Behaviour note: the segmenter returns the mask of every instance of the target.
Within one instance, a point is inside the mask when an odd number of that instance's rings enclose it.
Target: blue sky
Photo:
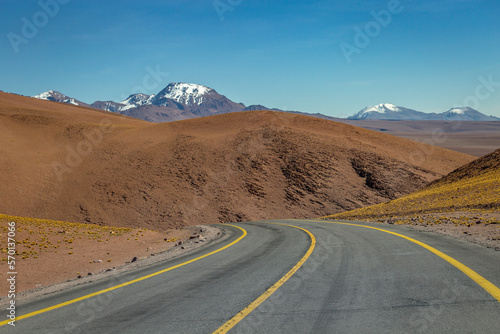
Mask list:
[[[486,114],[500,116],[500,2],[493,0],[378,1],[274,0],[170,0],[141,1],[45,0],[38,1],[2,0],[0,4],[1,60],[0,90],[27,95],[33,95],[52,89],[88,103],[98,100],[121,100],[140,89],[154,95],[170,82],[188,82],[206,85],[237,102],[344,117],[353,114],[366,106],[386,102],[427,112],[442,112],[454,106],[469,105]],[[36,31],[26,28],[32,24]]]

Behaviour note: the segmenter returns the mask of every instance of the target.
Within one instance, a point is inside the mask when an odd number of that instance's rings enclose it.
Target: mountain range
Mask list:
[[[157,94],[151,95],[141,93],[133,94],[123,101],[119,102],[111,101],[96,101],[90,104],[85,103],[74,98],[69,97],[57,91],[49,91],[32,97],[40,99],[66,103],[79,106],[90,107],[120,114],[152,122],[160,123],[188,119],[232,112],[259,110],[284,111],[276,108],[269,108],[259,104],[246,106],[242,103],[236,103],[213,89],[202,85],[186,83],[170,83]],[[442,113],[427,113],[387,103],[367,107],[347,119],[352,120],[425,120],[482,121],[500,121],[500,118],[485,115],[476,110],[469,107],[456,107]],[[311,114],[295,111],[285,111],[288,112],[313,116],[327,119],[336,120],[340,119],[320,114]]]
[[[137,118],[148,121],[160,123],[227,113],[232,112],[251,110],[273,110],[260,105],[247,107],[241,103],[237,103],[218,93],[214,89],[204,86],[196,84],[180,83],[171,83],[158,93],[153,95],[149,95],[141,93],[131,95],[125,100],[120,102],[110,101],[96,101],[90,104],[82,102],[56,91],[49,91],[32,97],[40,99],[48,100],[99,109]]]
[[[367,107],[352,116],[348,117],[349,120],[367,120],[371,119],[382,120],[429,120],[462,121],[499,121],[500,118],[485,115],[474,109],[469,107],[454,107],[443,113],[426,113],[388,103],[385,103]]]

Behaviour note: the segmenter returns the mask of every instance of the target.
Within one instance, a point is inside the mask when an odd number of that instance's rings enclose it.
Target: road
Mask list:
[[[283,221],[241,223],[221,226],[231,237],[220,243],[211,244],[190,254],[101,282],[90,284],[20,306],[17,315],[29,316],[16,322],[16,326],[2,325],[0,333],[211,333],[216,331],[234,333],[498,333],[500,329],[500,296],[496,295],[500,286],[500,252],[440,235],[415,231],[399,226],[363,223],[351,225],[308,220],[281,220]],[[153,274],[187,262],[191,262],[160,274]],[[443,259],[447,255],[453,258],[451,263]],[[418,244],[406,238],[411,238],[424,244]],[[121,288],[111,288],[125,283]],[[59,305],[70,300],[69,305]],[[476,278],[480,284],[466,274]]]

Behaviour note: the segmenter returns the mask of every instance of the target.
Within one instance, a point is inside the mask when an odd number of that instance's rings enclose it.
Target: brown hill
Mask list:
[[[120,226],[136,226],[154,228],[175,227],[194,224],[263,219],[321,216],[381,202],[409,193],[472,160],[471,156],[352,126],[306,116],[268,111],[249,111],[163,124],[153,124],[105,112],[0,93],[0,155],[1,173],[0,212],[5,214]]]
[[[441,233],[500,250],[500,232],[499,228],[500,220],[500,149],[494,152],[476,160],[457,169],[444,177],[413,193],[388,202],[332,215],[324,218],[333,219],[366,220],[383,222],[393,224],[408,224],[417,229]]]
[[[460,167],[442,178],[433,182],[428,186],[442,185],[451,183],[456,182],[461,180],[472,179],[485,174],[489,173],[496,172],[500,171],[500,149],[497,150],[471,162],[470,163]]]

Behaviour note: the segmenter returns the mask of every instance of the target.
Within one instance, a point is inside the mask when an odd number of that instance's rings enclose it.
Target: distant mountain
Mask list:
[[[153,104],[152,103],[152,101],[155,97],[155,95],[149,95],[141,93],[137,94],[130,95],[126,100],[125,100],[120,103],[125,105],[124,109],[128,109],[140,106]]]
[[[317,113],[313,114],[296,111],[287,111],[275,108],[269,108],[261,104],[251,105],[247,107],[241,103],[236,103],[224,96],[218,93],[213,89],[208,87],[196,84],[180,83],[171,83],[156,95],[138,94],[133,94],[123,101],[119,102],[111,101],[96,101],[89,105],[79,101],[79,105],[83,105],[98,109],[121,114],[151,122],[161,123],[227,113],[230,112],[249,111],[266,110],[291,113],[333,120],[342,120],[337,118]],[[51,99],[54,101],[73,104],[75,100],[57,92],[59,99]],[[33,96],[33,98],[46,99],[52,96],[52,91]]]
[[[284,111],[276,108],[268,108],[262,105],[251,105],[243,109],[243,111],[252,111],[261,110],[278,111]]]
[[[241,103],[236,103],[213,89],[202,85],[178,82],[169,84],[157,94],[151,95],[140,93],[131,95],[122,102],[108,101],[96,101],[90,105],[65,95],[57,91],[50,91],[34,96],[35,98],[94,108],[116,113],[152,122],[160,123],[241,111],[269,110],[293,113],[342,122],[346,120],[317,113],[313,114],[297,111],[287,111],[274,108],[269,108],[259,104],[247,106]],[[382,103],[374,106],[370,106],[347,118],[347,120],[404,120],[479,121],[500,121],[500,118],[485,115],[474,109],[467,107],[453,108],[443,113],[426,113],[388,103]]]
[[[96,101],[90,105],[92,108],[99,109],[111,112],[117,112],[126,107],[126,105],[118,102],[110,101]]]
[[[375,119],[382,120],[425,120],[438,119],[437,114],[429,114],[411,109],[406,108],[397,106],[393,104],[387,103],[367,107],[352,116],[348,117],[349,120]]]
[[[487,116],[474,109],[467,107],[453,108],[443,113],[426,113],[398,106],[388,103],[385,103],[367,107],[352,116],[348,117],[348,120],[449,120],[472,121],[498,121],[500,119],[492,116]]]
[[[90,105],[75,99],[67,96],[57,91],[50,90],[48,91],[38,95],[32,97],[39,99],[52,101],[71,104],[74,105],[81,106],[90,107]]]
[[[209,116],[209,115],[232,112],[241,111],[245,108],[245,104],[237,103],[218,93],[213,89],[202,85],[182,83],[170,83],[166,88],[156,95],[152,102],[153,105],[162,106],[173,107],[171,103],[173,101],[177,107],[181,110],[189,109],[190,112],[198,116]]]
[[[90,107],[133,117],[153,122],[166,122],[232,112],[241,111],[245,110],[245,104],[237,103],[218,93],[213,89],[202,85],[185,83],[171,83],[155,95],[149,95],[140,93],[131,95],[125,100],[120,102],[110,101],[96,101],[89,105],[56,91],[49,91],[32,97],[35,98]],[[267,111],[269,108],[263,107]]]
[[[107,101],[97,101],[91,104],[91,107],[98,109],[102,109],[102,110],[114,112],[118,112],[134,108],[145,105],[151,104],[151,100],[153,99],[155,95],[149,95],[140,93],[138,94],[134,94],[130,95],[127,99],[121,102]]]
[[[161,92],[157,94],[152,104],[157,105],[164,105],[166,100],[173,100],[179,103],[189,106],[201,105],[206,102],[210,95],[218,95],[214,90],[208,87],[196,84],[178,83],[171,83],[161,91]]]
[[[156,95],[138,94],[131,95],[125,100],[121,102],[105,101],[96,101],[91,106],[95,108],[118,113],[129,116],[153,122],[166,122],[194,118],[244,110],[245,105],[237,103],[218,93],[213,89],[202,85],[185,83],[170,83]]]
[[[485,115],[474,109],[469,107],[456,107],[458,108],[453,108],[441,114],[444,120],[450,120],[471,121],[499,121],[500,118]]]

